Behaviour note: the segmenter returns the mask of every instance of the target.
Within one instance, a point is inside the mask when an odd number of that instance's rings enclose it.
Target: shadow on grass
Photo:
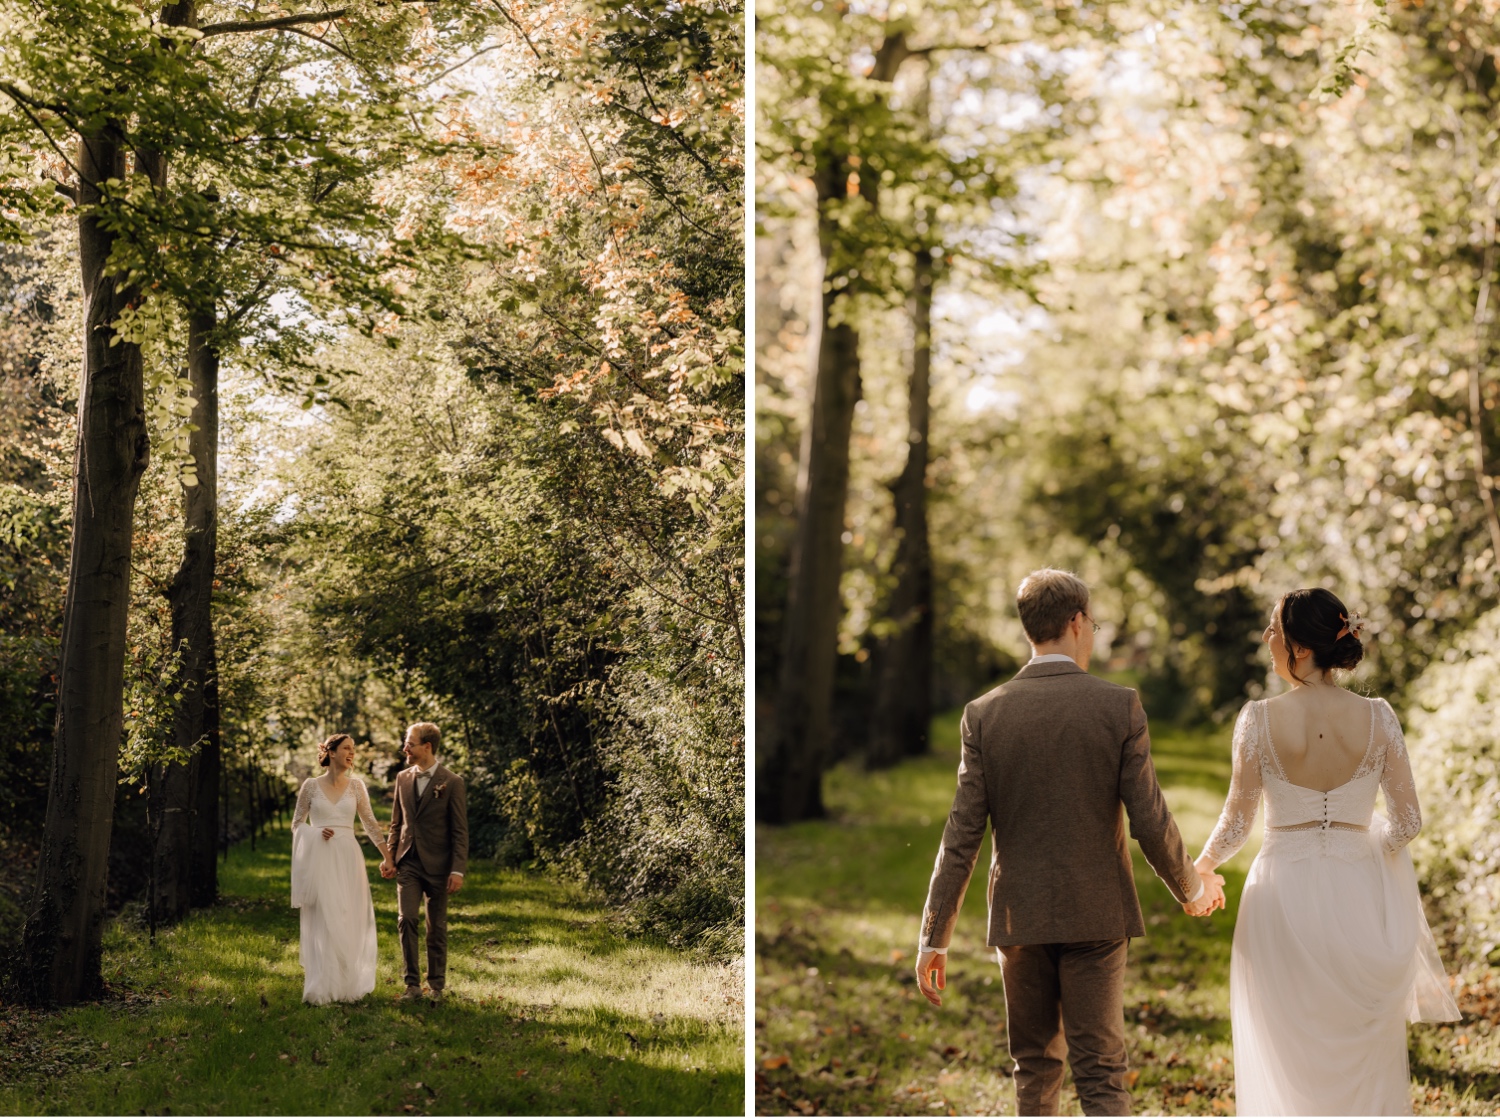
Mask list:
[[[252,851],[237,848],[221,871],[223,901],[150,940],[131,920],[115,921],[106,936],[104,970],[112,995],[103,1001],[47,1014],[0,1006],[0,1113],[403,1114],[478,1113],[740,1113],[743,1108],[743,1030],[738,999],[726,996],[725,968],[693,963],[662,947],[617,935],[608,912],[589,903],[570,885],[474,862],[463,890],[450,900],[449,997],[443,1005],[401,1003],[394,889],[368,864],[380,938],[376,991],[355,1004],[304,1005],[298,947],[300,913],[288,906],[286,833],[280,831]]]
[[[933,720],[934,753],[874,774],[844,764],[827,775],[824,788],[831,819],[757,832],[756,986],[756,1110],[765,1114],[845,1113],[849,1114],[1014,1113],[999,969],[985,939],[984,872],[990,856],[987,839],[954,937],[943,1007],[934,1010],[918,994],[912,968],[921,906],[955,783],[958,711]],[[1138,1113],[1233,1114],[1233,1055],[1227,983],[1235,916],[1259,837],[1254,838],[1225,868],[1227,910],[1206,919],[1188,919],[1131,842],[1136,883],[1148,933],[1130,944],[1125,997],[1133,1102]],[[1409,1036],[1416,1112],[1496,1114],[1500,1075],[1500,987],[1497,982],[1493,1019],[1447,1028],[1415,1027]],[[1202,848],[1227,790],[1230,774],[1229,727],[1188,728],[1153,725],[1153,757],[1162,786],[1190,850]],[[1078,1101],[1067,1085],[1061,1112],[1077,1114]]]

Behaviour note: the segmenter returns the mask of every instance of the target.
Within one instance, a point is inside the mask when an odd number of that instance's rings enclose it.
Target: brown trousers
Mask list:
[[[1123,985],[1128,939],[1000,947],[1010,1053],[1014,1061],[1018,1115],[1058,1115],[1064,1055],[1068,1057],[1080,1103],[1085,1115],[1130,1115],[1131,1101],[1125,1082],[1127,1066],[1123,1012]]]
[[[398,864],[396,879],[398,890],[398,928],[404,966],[404,983],[410,987],[421,987],[418,924],[425,898],[425,921],[428,986],[433,990],[444,989],[446,971],[448,875],[430,875],[424,871],[414,849]]]

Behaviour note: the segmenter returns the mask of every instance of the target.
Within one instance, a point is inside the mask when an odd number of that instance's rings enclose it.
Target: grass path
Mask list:
[[[917,991],[913,969],[920,910],[955,783],[959,711],[934,720],[935,754],[874,775],[843,765],[825,779],[831,820],[757,832],[756,997],[756,1109],[763,1114],[1014,1114],[1014,1097],[1005,1045],[1003,990],[993,951],[984,947],[986,845],[959,921],[949,958],[949,986],[942,1009],[930,1008]],[[1228,1013],[1228,968],[1234,916],[1246,873],[1260,843],[1257,835],[1226,867],[1228,909],[1203,921],[1186,917],[1131,844],[1148,937],[1132,941],[1124,1001],[1137,1113],[1234,1114],[1232,1051]],[[1500,1009],[1493,991],[1469,990],[1461,1000],[1467,1015],[1458,1028],[1418,1026],[1409,1030],[1416,1113],[1500,1114]],[[1191,731],[1161,726],[1153,729],[1153,755],[1167,799],[1194,854],[1207,838],[1229,785],[1229,731]],[[1080,1114],[1070,1080],[1064,1088],[1064,1113]]]
[[[380,941],[377,991],[358,1004],[315,1007],[302,1004],[297,914],[288,904],[289,832],[282,830],[251,851],[237,846],[220,872],[224,901],[150,943],[142,930],[118,922],[108,931],[103,969],[114,994],[107,1001],[44,1015],[0,1006],[0,1113],[145,1114],[498,1114],[513,1113],[730,1114],[743,1112],[743,986],[740,969],[692,961],[664,947],[618,937],[605,910],[588,903],[569,884],[472,861],[464,890],[450,901],[448,1002],[399,1005],[400,979],[394,888],[377,874],[378,857],[366,846]]]

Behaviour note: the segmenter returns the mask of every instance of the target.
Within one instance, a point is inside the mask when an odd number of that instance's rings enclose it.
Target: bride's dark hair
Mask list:
[[[318,751],[318,757],[319,765],[326,768],[330,766],[331,756],[346,741],[353,743],[351,735],[340,733],[331,736],[320,745]]]
[[[1288,644],[1311,651],[1314,666],[1321,671],[1354,669],[1361,661],[1365,650],[1358,637],[1346,631],[1349,611],[1336,595],[1323,588],[1296,589],[1284,595],[1277,604],[1276,611],[1283,639]]]

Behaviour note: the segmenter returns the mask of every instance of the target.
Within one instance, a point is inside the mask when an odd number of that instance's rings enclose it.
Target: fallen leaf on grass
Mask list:
[[[1131,1069],[1126,1073],[1125,1080],[1125,1085],[1127,1089],[1133,1089],[1139,1080],[1141,1072],[1137,1069]]]
[[[902,962],[906,957],[904,952],[898,949],[892,949],[890,953],[890,960],[893,965]]]
[[[1216,1113],[1224,1115],[1230,1114],[1234,1109],[1232,1103],[1221,1096],[1215,1098],[1211,1105],[1212,1110]]]
[[[762,1065],[765,1070],[775,1070],[789,1066],[790,1061],[789,1057],[785,1055],[769,1056],[764,1059]]]

